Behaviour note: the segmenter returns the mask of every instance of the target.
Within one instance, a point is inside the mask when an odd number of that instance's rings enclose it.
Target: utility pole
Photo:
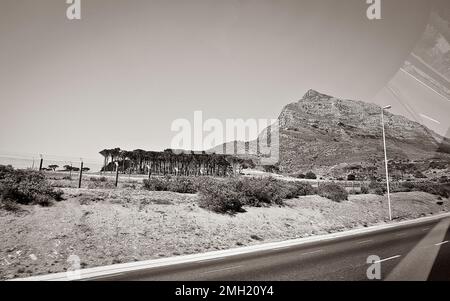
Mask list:
[[[392,220],[392,211],[391,206],[390,191],[389,178],[388,163],[386,147],[386,136],[385,132],[384,115],[384,111],[387,110],[392,109],[390,105],[383,108],[382,107],[381,116],[383,135],[383,142],[384,150],[385,164],[386,178],[387,192],[388,198],[389,214],[389,218],[391,222]]]

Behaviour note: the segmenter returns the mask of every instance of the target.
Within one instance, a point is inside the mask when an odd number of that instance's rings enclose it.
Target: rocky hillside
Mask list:
[[[353,164],[382,166],[383,158],[382,137],[380,107],[374,104],[358,101],[340,99],[310,90],[298,102],[287,105],[282,111],[279,117],[279,143],[272,143],[271,148],[272,155],[278,154],[276,150],[279,146],[279,164],[284,172],[303,172],[307,170],[315,170],[322,174],[327,174],[334,168],[344,167]],[[439,158],[443,160],[450,160],[450,145],[449,140],[443,138],[422,125],[404,117],[386,112],[385,118],[388,154],[389,158],[395,160],[424,160],[434,158]],[[245,153],[245,142],[238,142],[238,153]],[[262,141],[267,134],[266,130],[259,136]],[[224,146],[218,146],[215,151],[220,152]],[[262,153],[267,153],[268,149],[262,149]],[[229,144],[227,149],[233,149]]]

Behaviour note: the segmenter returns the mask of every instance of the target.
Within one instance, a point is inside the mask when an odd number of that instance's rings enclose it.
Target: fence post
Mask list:
[[[83,161],[81,161],[81,164],[79,176],[79,181],[78,188],[81,188],[82,179],[83,169]]]
[[[43,157],[41,153],[40,158],[39,172],[40,171],[42,170],[43,162]]]
[[[115,187],[119,186],[118,185],[119,171],[119,163],[117,162],[115,162],[116,168],[116,172]]]
[[[150,181],[151,175],[151,170],[152,172],[151,167],[151,165],[146,165],[148,169],[148,177]]]

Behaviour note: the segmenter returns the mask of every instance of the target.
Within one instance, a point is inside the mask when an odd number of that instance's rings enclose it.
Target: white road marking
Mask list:
[[[318,250],[313,251],[300,254],[300,256],[305,255],[315,254],[320,252],[324,252],[323,251],[322,249]]]
[[[223,271],[234,269],[241,267],[243,266],[241,265],[237,266],[233,266],[221,269],[213,270],[202,273],[203,274],[213,273]]]
[[[363,244],[365,244],[374,241],[370,239],[371,240],[366,240],[358,242],[357,243],[358,245]]]
[[[303,238],[294,239],[275,243],[268,243],[252,246],[235,248],[227,250],[215,251],[197,254],[179,256],[170,258],[162,258],[143,261],[89,268],[80,270],[81,275],[81,279],[89,279],[93,277],[106,277],[116,272],[128,273],[136,271],[170,267],[179,264],[193,263],[210,258],[218,257],[218,256],[227,258],[238,255],[247,254],[258,254],[255,252],[267,251],[279,246],[287,245],[299,247],[312,242],[325,242],[336,239],[348,238],[350,235],[374,233],[381,230],[394,229],[401,226],[412,226],[432,221],[445,220],[450,218],[450,213],[443,213],[437,215],[419,218],[412,220],[397,222],[364,228],[350,230],[348,231]],[[66,272],[23,278],[16,278],[11,281],[68,281]],[[442,232],[446,233],[448,227]],[[443,234],[441,241],[445,236]],[[425,276],[424,280],[428,279]]]
[[[450,225],[450,220],[444,219],[440,222],[429,231],[425,237],[420,240],[416,245],[400,262],[389,274],[384,280],[391,281],[401,280],[404,281],[425,281],[428,279],[437,257],[440,247],[433,246],[435,243],[444,241]],[[426,246],[431,246],[426,249],[420,249]]]
[[[398,255],[394,256],[384,259],[374,262],[375,263],[381,263],[386,261],[395,259],[401,257],[401,255]]]
[[[422,229],[422,231],[427,231],[431,229],[432,228],[426,228]]]
[[[449,242],[450,241],[443,241],[443,242],[435,244],[435,246],[440,246],[445,244]]]

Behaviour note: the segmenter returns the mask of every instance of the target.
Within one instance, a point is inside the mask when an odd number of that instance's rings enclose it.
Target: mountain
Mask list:
[[[376,166],[381,169],[384,158],[382,141],[381,108],[377,105],[359,101],[340,99],[320,93],[314,90],[309,90],[298,102],[287,105],[282,111],[278,119],[279,133],[279,143],[275,143],[265,148],[261,147],[261,153],[278,160],[279,165],[283,172],[289,173],[313,170],[322,175],[329,175],[335,169],[344,168],[356,164],[363,166]],[[450,143],[449,139],[444,138],[420,124],[398,115],[385,111],[385,122],[388,157],[393,161],[408,160],[413,161],[434,159],[450,161]],[[254,152],[245,151],[245,142],[237,142],[236,146],[239,154],[246,154],[260,160],[263,165],[265,155],[259,156]],[[276,134],[276,124],[269,129],[264,130],[259,136],[259,140],[263,142],[269,130],[273,138]],[[214,148],[215,152],[220,153],[226,147],[228,151],[234,149],[234,142]]]

